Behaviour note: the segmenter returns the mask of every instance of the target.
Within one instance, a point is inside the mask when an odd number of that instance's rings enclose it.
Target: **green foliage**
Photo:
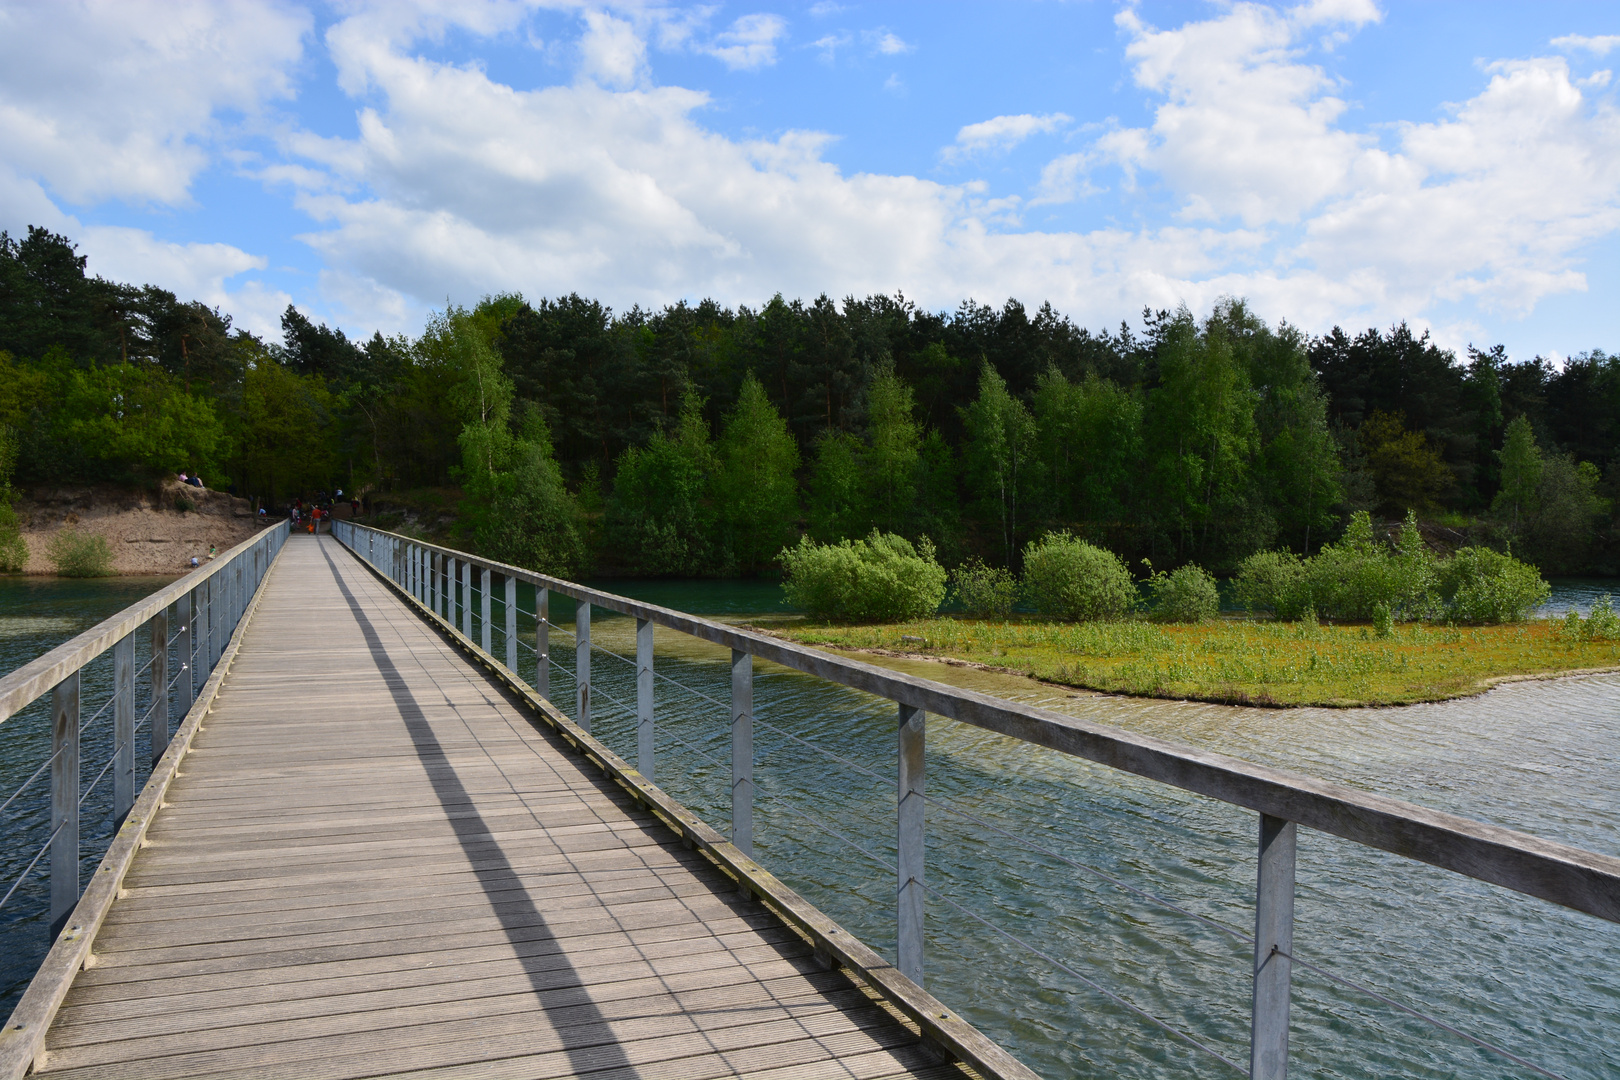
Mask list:
[[[1441,566],[1439,588],[1449,616],[1457,621],[1472,623],[1522,622],[1537,607],[1548,599],[1551,590],[1535,568],[1510,556],[1480,547],[1464,547]]]
[[[628,572],[652,576],[698,576],[715,571],[714,531],[716,519],[708,496],[713,457],[700,400],[690,394],[683,406],[681,425],[673,437],[657,433],[644,449],[628,448],[618,459],[612,497],[607,506],[607,544],[622,560]]]
[[[1620,639],[1620,615],[1615,612],[1610,594],[1603,594],[1595,601],[1588,617],[1583,621],[1577,609],[1571,607],[1558,625],[1559,636],[1572,643]]]
[[[873,531],[866,539],[823,545],[803,536],[796,546],[782,549],[778,559],[787,574],[782,587],[787,601],[819,619],[846,621],[894,621],[921,618],[936,612],[945,598],[947,573],[937,562],[933,545],[925,537],[915,546],[900,536]]]
[[[1049,532],[1039,540],[1030,542],[1023,553],[1024,569],[1022,584],[1024,594],[1040,614],[1066,619],[1093,619],[1118,617],[1130,611],[1137,599],[1135,587],[1122,560],[1112,552],[1096,547],[1065,532]]]
[[[1003,561],[1011,564],[1024,523],[1022,516],[1025,490],[1029,484],[1028,468],[1035,437],[1035,423],[1025,405],[1010,394],[1005,381],[987,361],[981,368],[978,399],[961,411],[967,435],[964,454],[968,482],[981,515],[993,524]]]
[[[0,489],[0,573],[18,573],[25,569],[28,556],[27,546],[22,535],[20,522],[8,491]]]
[[[1187,564],[1167,574],[1162,571],[1153,573],[1147,581],[1150,596],[1149,609],[1153,620],[1158,622],[1197,623],[1217,617],[1219,612],[1219,595],[1214,577],[1195,564]]]
[[[112,552],[105,537],[65,526],[53,535],[47,545],[47,556],[60,576],[81,578],[107,576],[112,571]]]
[[[914,393],[888,367],[874,377],[868,391],[868,448],[865,455],[862,493],[868,519],[880,530],[901,533],[908,532],[914,519],[923,432],[913,418],[915,408]]]
[[[952,593],[965,612],[977,618],[1007,617],[1011,612],[1019,596],[1019,581],[1010,571],[1002,567],[987,565],[982,560],[970,559],[951,572],[950,577]]]
[[[1301,618],[1309,601],[1309,594],[1304,585],[1305,565],[1296,553],[1284,551],[1259,551],[1245,558],[1240,564],[1234,582],[1234,598],[1238,604],[1253,612],[1270,612],[1278,618],[1291,620]]]
[[[1441,616],[1464,622],[1518,621],[1546,599],[1548,587],[1534,567],[1484,548],[1466,547],[1448,559],[1439,559],[1426,548],[1410,512],[1393,546],[1375,539],[1369,515],[1361,511],[1353,517],[1344,537],[1307,560],[1286,552],[1261,552],[1243,560],[1234,589],[1239,602],[1253,611],[1271,611],[1280,619],[1297,619],[1309,614],[1334,619],[1370,621],[1384,635],[1397,619],[1409,620]]]
[[[795,472],[799,464],[799,453],[782,417],[768,399],[759,380],[750,374],[743,381],[735,411],[730,414],[717,450],[719,462],[714,484],[717,511],[728,560],[737,572],[754,573],[768,566],[777,552],[798,532],[798,494]]]
[[[808,513],[809,535],[820,542],[827,543],[861,533],[860,527],[867,517],[864,512],[859,440],[847,433],[828,431],[818,440],[808,488]]]
[[[1129,499],[1128,485],[1142,453],[1142,405],[1140,397],[1112,382],[1092,375],[1074,384],[1055,369],[1048,369],[1038,384],[1034,398],[1039,484],[1048,516],[1059,521],[1115,521],[1124,515]]]
[[[1490,509],[1497,524],[1516,550],[1555,572],[1571,572],[1587,565],[1602,521],[1610,511],[1610,502],[1597,494],[1601,476],[1591,462],[1578,462],[1568,454],[1544,454],[1538,447],[1528,418],[1521,416],[1508,425],[1500,458],[1502,468],[1501,487]]]
[[[1402,512],[1410,508],[1431,511],[1453,483],[1453,475],[1436,448],[1423,432],[1406,430],[1404,413],[1374,412],[1360,428],[1359,439],[1371,472],[1381,508],[1387,512]]]

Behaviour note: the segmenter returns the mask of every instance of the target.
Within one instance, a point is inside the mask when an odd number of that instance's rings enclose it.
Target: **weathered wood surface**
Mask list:
[[[953,687],[829,652],[499,563],[475,560],[479,565],[588,604],[678,630],[694,637],[916,708],[1066,753],[1517,891],[1611,921],[1620,922],[1620,857],[1591,851],[1338,784],[970,690]],[[465,554],[411,540],[429,553]]]
[[[741,901],[734,883],[605,780],[536,731],[508,698],[330,539],[294,538],[267,587],[210,714],[197,733],[93,946],[49,1031],[41,1072],[70,1077],[553,1077],[818,1077],[963,1076],[920,1045],[916,1033],[842,974],[823,970],[804,941],[759,904]]]

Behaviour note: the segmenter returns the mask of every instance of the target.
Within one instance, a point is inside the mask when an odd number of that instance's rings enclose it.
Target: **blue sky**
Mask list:
[[[1452,348],[1505,343],[1517,359],[1620,347],[1620,113],[1610,69],[1620,58],[1620,8],[1592,3],[1094,3],[711,5],[520,3],[122,3],[0,5],[0,228],[44,224],[77,239],[97,273],[164,286],[219,306],[247,328],[272,335],[288,302],[354,333],[417,331],[429,309],[507,290],[533,297],[579,291],[621,308],[711,296],[727,303],[901,291],[930,309],[964,300],[1050,302],[1088,327],[1136,322],[1143,306],[1207,309],[1219,295],[1246,295],[1264,317],[1318,332],[1411,320]]]

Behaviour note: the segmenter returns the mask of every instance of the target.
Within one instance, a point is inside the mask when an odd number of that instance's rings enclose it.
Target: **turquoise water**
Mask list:
[[[929,718],[928,953],[928,987],[1047,1077],[1144,1077],[1239,1075],[1108,997],[1091,982],[1242,1065],[1246,1060],[1250,960],[1242,943],[1096,877],[1097,870],[1244,932],[1252,920],[1254,815],[939,718]],[[1620,855],[1620,676],[1510,685],[1475,699],[1394,710],[1255,710],[1073,693],[1021,679],[915,661],[891,662],[907,671],[1406,799]],[[1571,1078],[1620,1076],[1620,927],[1308,831],[1301,835],[1296,954]],[[893,957],[894,705],[765,663],[757,663],[757,850],[762,861],[853,932]],[[1297,971],[1292,1033],[1295,1075],[1318,1077],[1511,1077],[1526,1071],[1352,990]],[[729,819],[727,713],[729,654],[678,634],[657,630],[658,670],[683,685],[658,682],[658,782],[722,830]],[[1,659],[13,665],[157,587],[141,578],[128,595],[124,583],[0,583]],[[604,588],[675,608],[724,617],[780,612],[778,587],[768,582],[610,582]],[[623,755],[634,757],[631,669],[598,652],[595,730]],[[41,927],[1,923],[10,1006],[32,966],[17,948]],[[625,657],[633,656],[632,621],[595,612],[595,642]],[[12,720],[0,726],[5,776],[38,760]],[[1073,970],[1073,974],[950,908],[946,897]],[[571,677],[554,670],[552,696],[572,713]],[[12,866],[16,815],[7,811],[0,869]],[[557,632],[552,654],[571,669],[569,638]],[[552,606],[556,622],[572,619],[562,603]],[[1596,586],[1563,595],[1580,603]],[[81,590],[108,588],[100,601]]]

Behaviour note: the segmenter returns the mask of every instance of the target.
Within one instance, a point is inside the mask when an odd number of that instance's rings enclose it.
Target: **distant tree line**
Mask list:
[[[0,234],[0,461],[14,461],[15,485],[145,482],[182,468],[271,504],[339,486],[409,502],[410,491],[456,489],[464,542],[538,567],[642,575],[748,574],[766,570],[801,533],[825,542],[881,531],[932,542],[948,567],[972,558],[1015,569],[1029,540],[1063,530],[1159,568],[1189,562],[1228,570],[1257,550],[1316,551],[1360,509],[1393,521],[1414,509],[1424,521],[1537,562],[1546,572],[1612,571],[1620,561],[1620,359],[1594,349],[1556,368],[1543,358],[1511,363],[1502,346],[1457,357],[1405,325],[1311,338],[1285,323],[1270,327],[1240,300],[1223,301],[1203,318],[1185,310],[1144,312],[1144,327],[1091,332],[1051,309],[965,302],[953,312],[927,312],[901,296],[770,302],[730,309],[709,301],[619,312],[577,295],[531,302],[509,294],[436,314],[420,336],[353,340],[288,308],[278,342],[235,329],[226,315],[163,290],[91,278],[69,239],[32,227],[23,239]]]

